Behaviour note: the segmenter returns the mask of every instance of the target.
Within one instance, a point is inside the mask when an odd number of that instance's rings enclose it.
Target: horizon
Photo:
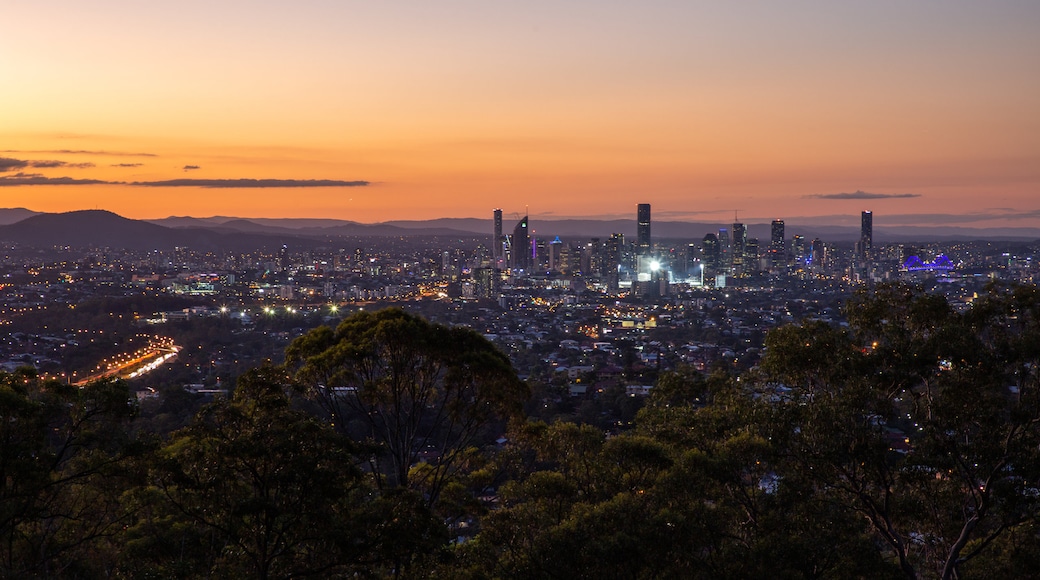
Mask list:
[[[338,224],[354,224],[362,226],[385,226],[418,231],[429,228],[455,229],[451,221],[476,221],[487,226],[487,230],[462,227],[456,230],[459,234],[490,235],[493,218],[455,217],[444,217],[416,220],[390,220],[375,222],[363,222],[330,218],[283,218],[231,216],[225,215],[202,216],[178,215],[159,218],[132,218],[107,209],[99,208],[72,210],[65,212],[40,212],[24,207],[14,208],[0,208],[0,212],[28,212],[33,215],[13,221],[4,220],[0,225],[12,225],[30,217],[49,214],[106,213],[125,219],[153,223],[171,228],[179,227],[165,222],[176,220],[212,221],[213,227],[234,221],[273,222],[270,226],[302,231],[310,227],[334,227]],[[984,240],[1029,242],[1040,238],[1040,232],[1033,228],[994,228],[974,227],[958,224],[923,228],[918,226],[874,221],[874,232],[888,238],[888,242],[913,240],[920,241]],[[841,238],[858,235],[860,227],[860,214],[853,216],[796,217],[791,219],[779,218],[786,225],[789,235],[804,234],[820,235],[829,230],[828,235],[835,235]],[[629,222],[631,232],[621,232],[634,235],[637,222],[634,216],[540,216],[531,213],[532,233],[538,233],[537,224],[575,222],[572,226],[580,230],[564,232],[551,232],[547,235],[564,235],[570,237],[605,235],[580,229],[590,227],[589,223]],[[689,236],[675,234],[674,225],[696,225],[713,227],[741,223],[749,227],[768,228],[772,219],[738,218],[738,222],[724,221],[669,219],[653,219],[654,223],[672,226],[674,231],[653,237],[662,240],[685,239]],[[924,238],[907,237],[911,231],[927,232]],[[327,222],[319,225],[303,224],[290,222]],[[401,224],[413,224],[419,227],[408,227]]]
[[[445,215],[484,219],[479,207],[532,208],[546,220],[592,215],[625,218],[638,202],[652,203],[658,218],[721,222],[739,210],[748,222],[796,212],[795,219],[857,214],[866,206],[907,226],[1040,227],[1040,77],[1022,72],[1040,69],[1040,4],[1006,1],[983,4],[964,1],[842,5],[815,0],[763,3],[754,9],[706,2],[485,4],[464,1],[355,6],[320,0],[287,7],[259,2],[248,11],[191,0],[174,6],[56,1],[12,6],[8,18],[20,24],[0,38],[0,54],[19,55],[0,62],[8,89],[0,97],[0,201],[49,213],[102,206],[136,220],[179,215],[231,215],[249,218],[340,219],[362,223],[438,219]]]

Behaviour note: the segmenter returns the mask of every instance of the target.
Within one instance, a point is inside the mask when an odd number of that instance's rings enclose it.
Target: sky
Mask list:
[[[52,212],[100,208],[138,219],[176,215],[338,218],[364,222],[447,217],[490,217],[493,208],[540,217],[635,217],[636,203],[652,203],[655,219],[728,220],[736,212],[743,221],[858,218],[860,210],[873,210],[876,224],[1040,227],[1040,1],[921,0],[728,2],[685,0],[456,1],[238,0],[176,2],[16,0],[5,5],[0,47],[0,206]]]

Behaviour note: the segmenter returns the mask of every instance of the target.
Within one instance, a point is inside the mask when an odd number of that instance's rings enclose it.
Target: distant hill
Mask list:
[[[463,229],[456,229],[440,226],[435,223],[415,222],[416,226],[409,228],[401,227],[392,223],[365,224],[346,220],[318,219],[229,218],[225,217],[201,218],[171,217],[148,222],[172,228],[200,227],[225,232],[242,232],[312,237],[347,236],[412,236],[416,235],[439,236],[472,236],[474,232]]]
[[[285,243],[309,246],[327,244],[331,238],[354,237],[450,236],[454,237],[491,236],[493,224],[491,219],[469,218],[445,218],[430,220],[402,220],[371,224],[345,220],[327,219],[206,217],[171,217],[154,220],[131,220],[103,210],[93,210],[53,214],[43,214],[22,208],[0,210],[0,239],[38,246],[87,245],[142,249],[186,246],[201,249],[245,249],[269,247]],[[971,240],[1007,241],[1034,241],[1040,239],[1040,230],[1027,228],[899,227],[875,226],[873,239],[878,243]],[[587,219],[536,219],[530,221],[532,232],[540,238],[560,237],[566,241],[594,238],[605,239],[616,232],[633,239],[636,225],[634,219],[601,220]],[[654,239],[700,241],[707,233],[733,227],[731,223],[653,221]],[[851,243],[859,238],[859,227],[824,225],[787,221],[786,238],[799,234],[809,240],[818,237],[828,242]],[[770,223],[748,223],[748,235],[767,245],[771,233]],[[513,219],[504,224],[505,233],[512,233]]]
[[[204,250],[218,250],[222,249],[243,250],[271,247],[291,242],[294,246],[315,247],[319,242],[297,235],[274,236],[231,231],[225,232],[200,227],[184,228],[170,228],[143,221],[129,219],[104,210],[85,210],[64,213],[46,214],[37,214],[13,224],[0,226],[0,240],[38,247],[48,247],[68,245],[78,247],[109,247],[135,250],[170,249],[181,246]]]
[[[103,210],[85,210],[64,213],[35,215],[16,223],[0,227],[0,239],[32,246],[51,246],[62,245],[85,246],[91,245],[143,249],[149,246],[160,248],[176,246],[180,240],[170,229],[145,222],[131,220]]]
[[[0,225],[9,225],[39,214],[39,212],[35,212],[24,208],[11,208],[7,209],[0,209]]]

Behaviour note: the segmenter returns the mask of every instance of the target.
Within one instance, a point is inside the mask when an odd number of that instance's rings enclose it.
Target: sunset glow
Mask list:
[[[44,0],[5,7],[5,29],[0,41],[0,206],[51,212],[102,207],[135,219],[172,216],[327,217],[363,221],[489,216],[493,207],[545,216],[633,216],[636,202],[651,202],[659,216],[712,220],[740,211],[745,220],[858,214],[864,205],[906,223],[1040,227],[1040,3],[943,1],[848,3],[813,1],[724,5],[714,2],[333,2],[77,2]],[[154,183],[195,179],[177,187]]]

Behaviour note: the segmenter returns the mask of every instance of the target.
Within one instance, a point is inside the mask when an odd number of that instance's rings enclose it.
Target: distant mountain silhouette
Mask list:
[[[143,221],[129,219],[104,210],[86,210],[63,213],[35,215],[13,224],[0,226],[0,240],[36,247],[72,246],[77,247],[108,247],[135,250],[168,250],[180,246],[203,250],[244,250],[272,247],[286,243],[299,247],[315,247],[319,242],[299,235],[285,235],[279,236],[252,234],[234,231],[224,232],[213,229],[197,227],[187,228],[171,228]]]
[[[490,237],[493,226],[492,219],[468,218],[444,218],[432,220],[406,220],[367,224],[347,220],[290,218],[172,217],[155,220],[131,220],[103,210],[90,210],[44,215],[23,208],[0,210],[0,240],[41,247],[68,245],[76,246],[117,247],[140,250],[167,249],[177,246],[208,250],[228,249],[245,250],[288,244],[300,247],[316,247],[344,237],[390,237],[415,236]],[[881,243],[967,240],[1030,241],[1038,239],[1038,230],[1027,228],[908,227],[874,227],[874,240]],[[531,219],[531,231],[539,238],[551,239],[557,235],[566,241],[594,238],[605,239],[615,232],[634,239],[635,219],[598,220],[590,219]],[[733,227],[728,223],[653,221],[654,239],[699,242],[707,233]],[[785,230],[787,240],[798,234],[809,240],[818,237],[827,242],[851,243],[859,238],[859,227],[788,223]],[[760,246],[767,245],[771,234],[770,223],[748,223],[748,237],[760,239]],[[512,219],[504,225],[507,233],[512,231]]]
[[[39,212],[35,212],[24,208],[11,208],[7,209],[0,209],[0,225],[9,225],[39,214]]]
[[[386,223],[366,224],[345,220],[322,219],[232,218],[223,217],[203,218],[170,217],[149,222],[155,224],[175,228],[198,227],[227,232],[233,231],[255,233],[313,237],[362,236],[412,236],[416,235],[439,236],[470,236],[484,232],[450,228],[423,222],[415,222],[416,226],[408,228]]]

